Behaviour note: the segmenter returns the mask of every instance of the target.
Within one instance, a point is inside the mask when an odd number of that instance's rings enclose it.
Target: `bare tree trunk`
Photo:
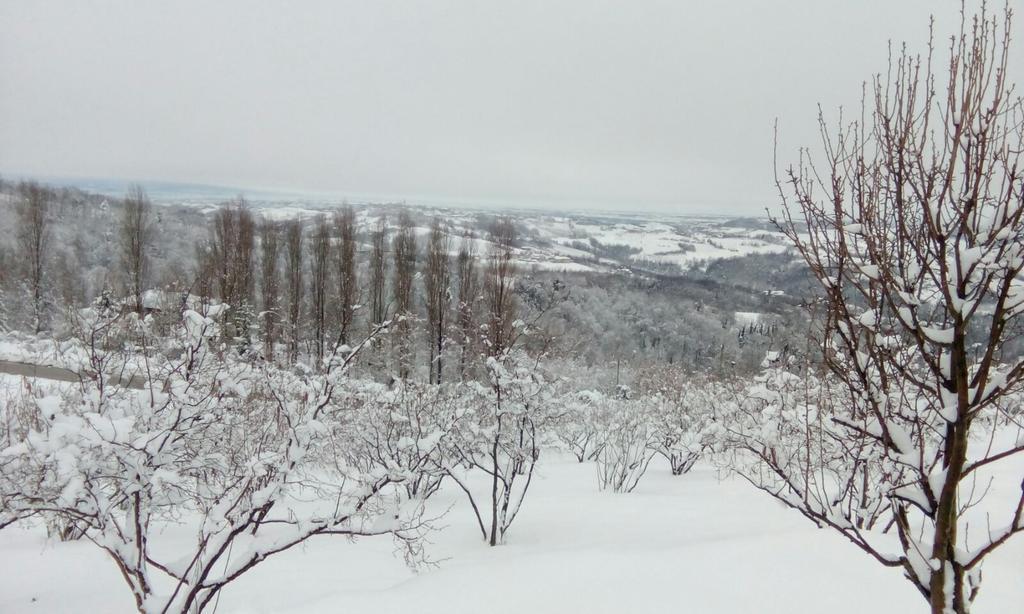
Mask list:
[[[217,269],[217,289],[221,299],[235,309],[251,301],[253,281],[253,258],[255,238],[255,220],[244,199],[239,198],[234,201],[221,205],[214,217],[211,235],[211,245],[212,253]]]
[[[359,293],[356,263],[357,240],[356,235],[356,222],[355,213],[352,207],[348,206],[335,215],[334,222],[339,239],[338,249],[335,254],[339,304],[339,336],[342,344],[347,344],[350,339],[350,331],[355,318],[355,307],[359,300]]]
[[[212,251],[207,243],[201,241],[196,246],[194,280],[192,284],[193,292],[198,296],[203,306],[209,305],[214,293],[215,278],[217,273],[217,266],[213,259]],[[188,308],[187,298],[181,305],[182,310]]]
[[[516,316],[517,306],[514,294],[514,278],[516,270],[513,260],[513,247],[515,240],[515,227],[510,218],[502,218],[494,223],[489,233],[494,246],[488,258],[484,272],[484,295],[488,318],[488,327],[485,341],[488,356],[501,356],[511,345],[513,334],[513,324]]]
[[[24,279],[29,296],[32,318],[31,327],[36,334],[42,332],[48,324],[45,285],[46,265],[50,235],[47,215],[52,199],[52,192],[35,182],[24,182],[18,185],[19,202],[16,209],[17,219],[16,239],[18,251],[23,259]]]
[[[274,348],[277,338],[277,324],[280,319],[280,309],[281,305],[280,296],[281,287],[279,260],[281,225],[276,221],[263,219],[260,224],[259,229],[261,254],[260,269],[261,277],[260,290],[261,294],[260,317],[262,326],[264,346],[264,356],[266,360],[273,361],[274,355]]]
[[[149,277],[149,259],[145,251],[150,239],[149,217],[151,210],[151,204],[144,190],[136,185],[131,187],[123,203],[120,242],[122,267],[127,279],[127,288],[134,302],[133,308],[140,314],[143,309],[143,293]]]
[[[312,240],[311,248],[310,271],[311,321],[313,329],[315,363],[318,369],[322,367],[323,360],[326,343],[326,309],[327,289],[329,265],[331,257],[330,240],[330,227],[322,214],[317,220]]]
[[[255,220],[244,199],[240,197],[222,205],[214,215],[211,231],[211,253],[216,270],[216,286],[221,300],[229,306],[224,334],[236,340],[242,348],[248,350],[255,322],[252,306],[254,272],[253,259],[255,247]]]
[[[299,325],[303,296],[303,232],[301,220],[291,220],[286,223],[285,230],[285,279],[287,303],[288,343],[288,359],[291,364],[295,364],[298,360],[299,336]]]
[[[412,219],[408,212],[403,211],[399,219],[399,227],[392,244],[395,273],[393,280],[393,293],[395,304],[395,323],[392,337],[399,377],[404,379],[409,377],[411,348],[410,337],[412,333],[411,320],[414,316],[413,309],[413,283],[416,265],[416,241]]]
[[[490,454],[492,479],[491,488],[491,522],[489,538],[489,545],[493,547],[497,545],[498,533],[498,514],[500,497],[499,492],[498,481],[501,470],[499,462],[499,445],[502,429],[502,425],[503,415],[501,409],[501,391],[499,387],[497,394],[497,426],[492,440]]]
[[[448,316],[451,299],[449,257],[451,249],[451,239],[439,221],[435,218],[429,238],[424,266],[424,289],[427,311],[427,337],[429,352],[429,366],[430,382],[438,384],[442,383],[443,367],[443,353],[447,336]]]
[[[385,292],[387,267],[385,254],[386,250],[387,225],[386,219],[382,217],[378,221],[377,227],[371,235],[371,250],[369,266],[370,270],[371,318],[371,327],[375,327],[384,322],[387,309]]]
[[[467,233],[462,240],[457,258],[458,278],[458,302],[457,309],[460,350],[459,365],[459,377],[461,382],[465,379],[468,361],[476,346],[476,329],[475,306],[478,300],[479,286],[477,267],[476,240],[472,233]]]

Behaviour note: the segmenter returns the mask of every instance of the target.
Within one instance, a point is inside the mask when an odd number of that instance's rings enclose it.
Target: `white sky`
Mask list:
[[[889,38],[923,49],[929,13],[937,11],[939,33],[950,33],[960,2],[919,0],[673,1],[342,1],[266,2],[225,0],[188,2],[0,0],[0,172],[9,177],[21,174],[181,181],[253,188],[309,189],[343,195],[584,206],[687,212],[758,212],[775,201],[772,179],[772,123],[779,117],[782,158],[792,159],[797,146],[815,142],[817,106],[859,105],[861,81],[884,68]]]

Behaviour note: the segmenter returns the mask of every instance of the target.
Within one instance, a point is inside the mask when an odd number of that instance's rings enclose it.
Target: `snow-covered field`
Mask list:
[[[548,452],[532,491],[504,546],[489,549],[481,541],[468,509],[455,489],[447,488],[430,500],[433,511],[449,510],[429,549],[437,565],[414,574],[395,556],[389,538],[369,538],[353,543],[343,538],[319,538],[265,562],[225,589],[217,613],[479,613],[570,612],[603,613],[649,612],[831,614],[923,612],[926,604],[898,571],[884,568],[831,532],[815,529],[795,511],[785,509],[736,478],[721,476],[710,466],[698,466],[691,474],[673,478],[665,465],[656,463],[632,494],[598,493],[593,465]],[[133,602],[112,562],[92,544],[47,542],[41,528],[0,531],[0,612],[63,612],[81,614],[133,611]],[[1016,540],[987,560],[981,594],[973,611],[980,614],[1018,613],[1024,600],[1024,540]],[[166,543],[189,537],[180,527],[169,526],[161,536]]]
[[[694,218],[681,218],[672,224],[651,220],[639,220],[616,222],[612,220],[584,221],[560,218],[551,226],[543,229],[554,235],[549,238],[561,249],[572,249],[571,244],[582,237],[587,241],[593,239],[606,246],[627,246],[637,251],[631,259],[668,263],[684,267],[702,261],[733,258],[750,254],[781,253],[789,248],[780,233],[756,229],[729,227],[725,218]]]

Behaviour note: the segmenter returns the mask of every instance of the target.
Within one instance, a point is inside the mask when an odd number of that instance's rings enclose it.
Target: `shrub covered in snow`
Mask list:
[[[547,440],[554,418],[550,386],[539,364],[517,349],[486,361],[488,384],[471,384],[460,402],[465,404],[466,410],[454,437],[449,441],[451,460],[447,468],[448,474],[468,497],[484,539],[492,546],[501,542],[523,505],[543,446]],[[473,492],[466,480],[466,472],[473,469],[485,472],[491,482],[490,494],[484,498]]]
[[[646,404],[653,435],[650,447],[669,462],[673,476],[688,473],[705,452],[715,444],[717,433],[716,412],[720,411],[722,405],[729,403],[732,395],[730,385],[706,377],[694,376],[676,391],[654,394],[648,397]]]
[[[605,397],[599,405],[597,444],[595,457],[599,486],[602,490],[609,489],[615,492],[630,492],[638,485],[655,453],[653,446],[656,436],[644,399],[629,399],[620,397]]]
[[[465,402],[466,391],[464,386],[439,386],[404,380],[395,381],[392,386],[354,380],[345,384],[345,392],[357,407],[345,428],[350,443],[341,451],[355,465],[368,472],[380,470],[404,474],[402,485],[410,500],[424,500],[436,492],[447,474],[451,460],[450,442],[469,410]]]
[[[178,352],[170,354],[144,353],[148,379],[142,390],[109,385],[106,369],[98,369],[75,393],[55,402],[35,403],[35,413],[19,420],[23,434],[0,451],[0,525],[35,515],[67,523],[109,554],[125,579],[141,612],[182,612],[202,610],[227,584],[265,559],[317,535],[394,535],[412,560],[420,556],[419,537],[424,525],[415,507],[403,506],[393,487],[416,473],[416,467],[403,466],[402,457],[390,464],[362,468],[345,461],[350,406],[338,386],[362,346],[333,362],[321,375],[299,375],[267,365],[255,366],[212,350],[209,342],[218,333],[212,319],[186,310],[176,337]],[[162,521],[184,522],[195,529],[194,549],[183,559],[162,560],[149,544]],[[86,345],[93,363],[110,351]],[[438,440],[428,438],[419,445],[438,446]]]
[[[571,391],[561,396],[558,400],[560,408],[556,416],[554,431],[557,438],[566,449],[576,457],[578,461],[593,460],[598,451],[598,432],[599,428],[597,416],[600,404],[605,399],[603,394],[590,390]]]

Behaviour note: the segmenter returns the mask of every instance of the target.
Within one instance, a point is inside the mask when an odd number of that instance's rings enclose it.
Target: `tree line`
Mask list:
[[[458,233],[437,218],[426,229],[417,228],[409,211],[401,210],[393,224],[384,216],[361,221],[351,205],[305,219],[276,220],[256,214],[242,197],[218,206],[195,242],[194,267],[176,279],[158,286],[154,274],[155,208],[141,187],[133,186],[121,201],[116,231],[116,270],[99,298],[143,316],[175,316],[190,307],[204,313],[212,306],[228,305],[222,333],[237,351],[252,358],[291,364],[302,361],[319,370],[332,347],[348,345],[385,322],[390,327],[386,339],[369,360],[375,370],[405,379],[421,373],[429,383],[440,383],[449,378],[461,380],[468,376],[474,353],[498,354],[509,345],[518,311],[515,254],[517,238],[516,226],[509,218],[496,218],[479,238],[472,230]],[[55,190],[35,182],[22,182],[14,189],[16,253],[24,256],[3,285],[12,296],[3,302],[21,312],[21,321],[31,333],[58,333],[63,312],[83,305],[60,305],[53,292],[52,265]],[[14,293],[21,293],[26,300],[14,301]]]

